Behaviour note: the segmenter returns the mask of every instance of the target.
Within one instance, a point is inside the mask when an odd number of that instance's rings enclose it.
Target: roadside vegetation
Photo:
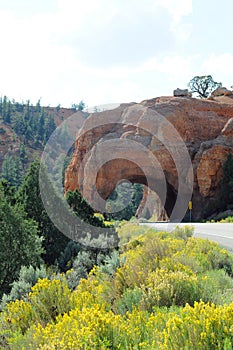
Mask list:
[[[17,300],[3,304],[0,319],[1,334],[0,343],[1,349],[152,349],[232,349],[233,339],[233,256],[213,242],[192,237],[192,229],[188,227],[184,229],[176,229],[174,233],[159,232],[143,227],[136,223],[123,222],[118,229],[123,244],[100,261],[94,263],[88,275],[84,268],[91,257],[83,253],[74,260],[72,268],[63,273],[42,269],[25,268],[21,271],[19,280],[14,283],[11,292],[17,294]],[[33,278],[35,284],[26,290],[25,285],[32,282]],[[26,281],[29,275],[31,280]]]

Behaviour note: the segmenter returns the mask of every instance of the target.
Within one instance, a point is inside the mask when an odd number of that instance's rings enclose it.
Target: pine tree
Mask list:
[[[22,182],[23,174],[23,168],[22,163],[20,157],[16,156],[6,156],[3,161],[2,165],[1,178],[7,180],[10,186],[14,186],[18,188]]]
[[[25,113],[24,114],[24,119],[27,123],[29,121],[31,113],[30,104],[30,100],[27,100],[26,109]]]
[[[2,118],[2,110],[3,108],[2,97],[0,97],[0,115]]]
[[[20,146],[20,159],[24,167],[24,164],[26,164],[28,160],[26,148],[24,143],[21,143]]]
[[[11,121],[11,103],[12,102],[8,101],[7,106],[7,110],[5,115],[4,120],[5,123],[9,123],[10,125]]]
[[[44,141],[44,144],[46,144],[46,143],[53,132],[56,128],[56,125],[53,117],[51,116],[49,116],[45,123]]]
[[[23,205],[28,217],[34,219],[38,224],[39,235],[43,237],[43,246],[45,251],[42,257],[46,263],[50,265],[55,263],[61,253],[65,248],[70,239],[65,236],[55,227],[53,223],[50,219],[45,209],[41,197],[40,192],[39,181],[40,163],[37,159],[31,163],[28,172],[23,182],[18,191],[17,196],[17,201]]]
[[[39,99],[36,105],[36,110],[35,108],[36,112],[40,113],[41,111],[40,99]]]
[[[7,114],[7,98],[8,97],[4,96],[2,106],[2,113],[3,121],[5,121]]]
[[[39,118],[38,131],[38,140],[42,141],[44,140],[45,126],[45,112],[43,107]]]
[[[0,294],[9,292],[11,283],[18,277],[18,274],[22,265],[28,266],[30,265],[37,266],[42,262],[40,257],[42,252],[41,241],[37,234],[37,225],[35,221],[26,218],[25,214],[21,206],[17,205],[12,206],[6,197],[1,184],[0,187],[0,248]]]

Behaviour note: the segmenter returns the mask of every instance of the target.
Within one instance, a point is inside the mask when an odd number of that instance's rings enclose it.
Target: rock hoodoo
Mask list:
[[[158,194],[164,204],[166,211],[169,217],[177,200],[180,185],[184,186],[183,192],[188,191],[192,184],[193,217],[197,219],[201,217],[206,207],[216,200],[216,194],[222,173],[222,167],[228,154],[233,152],[233,99],[229,96],[223,95],[224,102],[221,101],[221,95],[210,100],[204,100],[187,97],[160,97],[143,101],[139,103],[122,104],[116,109],[90,115],[80,130],[76,142],[73,157],[66,171],[65,184],[65,191],[79,189],[91,204],[93,202],[103,210],[103,204],[100,200],[106,200],[120,180],[124,179],[135,183],[142,183]],[[190,172],[182,168],[182,162],[188,154],[193,171],[193,179],[190,185]],[[166,193],[164,193],[164,183],[166,187]],[[175,139],[176,132],[179,138]],[[179,206],[183,205],[181,200]]]

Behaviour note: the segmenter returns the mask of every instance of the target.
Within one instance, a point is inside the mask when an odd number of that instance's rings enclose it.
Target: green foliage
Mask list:
[[[83,101],[82,99],[78,104],[73,103],[71,107],[73,109],[79,111],[83,111],[86,106],[86,105]]]
[[[43,204],[40,193],[39,181],[39,177],[40,165],[39,161],[35,160],[36,161],[32,162],[25,178],[17,193],[17,201],[22,204],[26,213],[28,217],[36,221],[38,224],[39,235],[43,238],[43,244],[44,250],[43,258],[46,264],[54,264],[56,260],[64,250],[66,246],[69,241],[69,239],[60,232],[54,225],[48,216]]]
[[[15,203],[15,195],[16,191],[15,187],[10,186],[8,181],[3,179],[0,179],[0,187],[4,194],[5,198],[9,204],[14,205]]]
[[[32,293],[30,293],[30,297],[31,303],[34,307],[36,312],[36,318],[39,318],[42,323],[46,323],[49,321],[54,321],[59,314],[63,314],[69,311],[72,304],[71,293],[66,281],[64,278],[58,279],[54,279],[50,281],[47,277],[44,279],[39,279],[36,285],[32,286]]]
[[[22,162],[20,157],[18,156],[5,156],[3,161],[2,166],[0,177],[8,182],[10,186],[14,186],[18,188],[22,182],[23,176],[24,174]]]
[[[79,251],[81,251],[82,247],[80,244],[71,240],[72,241],[69,241],[63,252],[62,251],[58,259],[58,265],[59,269],[61,272],[65,272],[72,267],[74,258],[78,255]]]
[[[37,147],[42,148],[43,144],[45,144],[53,131],[55,130],[56,126],[53,116],[45,112],[44,108],[42,108],[40,104],[40,99],[37,103],[36,106],[32,106],[29,100],[25,103],[21,103],[9,100],[5,95],[4,98],[0,100],[0,116],[4,123],[10,124],[16,134],[20,139],[21,143],[28,145],[32,147]]]
[[[211,93],[213,91],[219,87],[223,86],[222,85],[222,83],[218,83],[214,81],[211,75],[206,75],[208,76],[196,76],[189,81],[188,86],[193,93],[197,93],[199,97],[203,98],[207,98]]]
[[[5,195],[4,190],[1,185],[0,190],[0,199],[1,197],[0,206],[0,283],[1,293],[9,292],[10,285],[17,277],[22,265],[26,265],[27,266],[31,264],[34,266],[38,265],[41,261],[40,257],[42,252],[41,241],[37,234],[37,225],[34,220],[26,218],[25,212],[23,210],[22,206],[18,205],[12,206],[8,201]]]
[[[94,226],[105,227],[103,220],[102,220],[94,215],[95,213],[93,209],[82,196],[80,192],[77,190],[73,190],[75,191],[68,191],[66,194],[66,199],[68,203],[77,216],[84,221],[89,223]]]
[[[202,300],[205,302],[212,302],[216,304],[223,304],[225,303],[229,304],[232,300],[233,284],[233,280],[223,269],[219,270],[215,269],[207,271],[199,276],[199,281],[200,287],[202,291]]]
[[[4,294],[2,298],[2,301],[0,307],[2,310],[5,306],[5,305],[11,301],[19,300],[24,299],[24,300],[28,299],[28,295],[31,290],[31,287],[35,285],[39,279],[42,279],[47,277],[47,275],[45,267],[41,266],[42,267],[33,267],[31,264],[28,268],[27,266],[22,266],[20,270],[18,279],[13,282],[11,290],[9,294]]]
[[[118,234],[120,239],[121,244],[127,243],[128,242],[133,238],[135,238],[147,232],[148,231],[148,227],[145,225],[140,225],[139,222],[133,222],[121,221],[118,226],[117,229]],[[132,244],[135,244],[135,240],[134,243]]]
[[[50,280],[47,278],[39,279],[37,283],[31,288],[31,292],[29,295],[29,301],[17,300],[6,305],[4,309],[3,320],[8,331],[16,331],[17,336],[19,334],[19,330],[23,333],[30,327],[36,324],[46,325],[49,322],[54,321],[59,314],[62,315],[71,309],[73,302],[71,296],[71,292],[64,278]]]
[[[28,159],[27,152],[25,145],[22,143],[21,142],[20,147],[19,153],[20,159],[23,165],[27,163]]]
[[[8,117],[7,114],[8,110],[7,112],[7,106],[8,100],[6,96],[4,96],[3,101],[1,98],[1,114],[4,122],[7,122]]]
[[[91,247],[92,254],[97,255],[100,251],[105,254],[108,254],[113,248],[117,247],[119,241],[117,233],[115,229],[111,226],[106,226],[102,218],[98,216],[96,216],[93,209],[82,196],[78,190],[72,191],[68,191],[66,195],[66,199],[71,208],[77,216],[81,219],[80,226],[76,225],[76,230],[83,245],[87,247]],[[82,221],[87,223],[90,225],[82,225]]]
[[[71,268],[73,259],[78,253],[81,248],[79,244],[71,243],[70,239],[62,234],[54,225],[48,216],[41,198],[39,183],[39,176],[40,164],[38,161],[34,161],[31,165],[25,178],[17,193],[17,202],[22,203],[25,211],[28,217],[34,219],[38,224],[39,234],[43,239],[43,246],[45,251],[43,257],[45,263],[50,265],[57,263],[61,271],[65,271],[69,268]],[[110,240],[116,236],[115,230],[112,228],[108,228],[107,237],[100,236],[100,232],[98,228],[105,227],[103,220],[94,216],[94,211],[90,206],[83,198],[77,190],[73,192],[68,192],[66,197],[68,203],[81,220],[90,224],[87,229],[80,223],[80,229],[77,227],[75,228],[80,230],[80,234],[83,238],[83,245],[92,246],[91,240],[95,239],[97,248],[91,248],[91,253],[95,263],[100,250],[107,254],[111,249],[111,243],[109,243],[109,249],[101,249],[101,245],[106,243],[106,240]],[[49,200],[64,205],[65,199],[59,197],[55,194],[49,193]],[[51,184],[48,179],[47,187],[52,188]]]
[[[73,263],[73,267],[72,268],[67,275],[67,280],[68,284],[71,289],[75,289],[78,285],[81,278],[86,278],[89,272],[91,271],[95,264],[95,260],[93,255],[92,255],[91,251],[82,251],[80,252],[79,252]]]
[[[230,217],[226,217],[226,218],[219,221],[222,223],[233,223],[233,216],[228,216]]]
[[[137,244],[130,242],[124,246],[124,253],[114,252],[101,263],[101,267],[95,267],[87,274],[93,264],[92,257],[88,252],[79,252],[73,269],[53,280],[41,279],[35,284],[27,300],[8,303],[2,312],[0,326],[1,342],[7,349],[65,349],[122,349],[161,350],[196,349],[205,350],[232,349],[233,341],[232,331],[233,315],[232,278],[218,265],[223,256],[233,262],[232,255],[213,242],[192,238],[187,228],[183,234],[179,228],[176,234],[149,230],[147,234],[137,237]],[[190,259],[196,260],[196,264],[187,264]],[[185,256],[187,260],[182,262],[178,259]],[[216,256],[217,261],[213,264],[212,257]],[[197,272],[194,266],[200,266]]]
[[[117,250],[113,250],[109,255],[105,257],[103,262],[100,266],[100,271],[109,275],[112,276],[114,275],[118,267],[120,267],[121,263],[121,261],[119,253]]]
[[[133,184],[133,185],[127,182],[121,182],[117,187],[110,196],[107,201],[107,209],[110,208],[112,213],[107,214],[107,218],[111,220],[111,219],[116,220],[130,220],[132,216],[135,216],[136,211],[142,199],[143,193],[143,185],[137,184],[138,183]]]
[[[140,303],[142,300],[143,296],[143,292],[141,288],[137,287],[133,288],[135,289],[131,289],[129,288],[124,291],[121,297],[122,298],[117,299],[115,307],[116,307],[117,313],[124,315],[125,314],[128,312],[132,313],[133,309],[137,307]]]
[[[44,136],[43,143],[45,144],[48,140],[50,136],[56,128],[56,125],[53,117],[52,116],[48,116],[50,117],[46,119],[44,127]]]

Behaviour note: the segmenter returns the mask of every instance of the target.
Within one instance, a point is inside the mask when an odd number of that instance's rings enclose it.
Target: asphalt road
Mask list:
[[[172,231],[177,225],[181,227],[185,226],[190,225],[194,227],[194,237],[198,237],[212,240],[220,244],[225,247],[229,250],[233,252],[233,223],[189,223],[191,224],[183,223],[177,224],[167,223],[165,222],[163,223],[147,223],[143,224],[153,227],[159,230]]]

